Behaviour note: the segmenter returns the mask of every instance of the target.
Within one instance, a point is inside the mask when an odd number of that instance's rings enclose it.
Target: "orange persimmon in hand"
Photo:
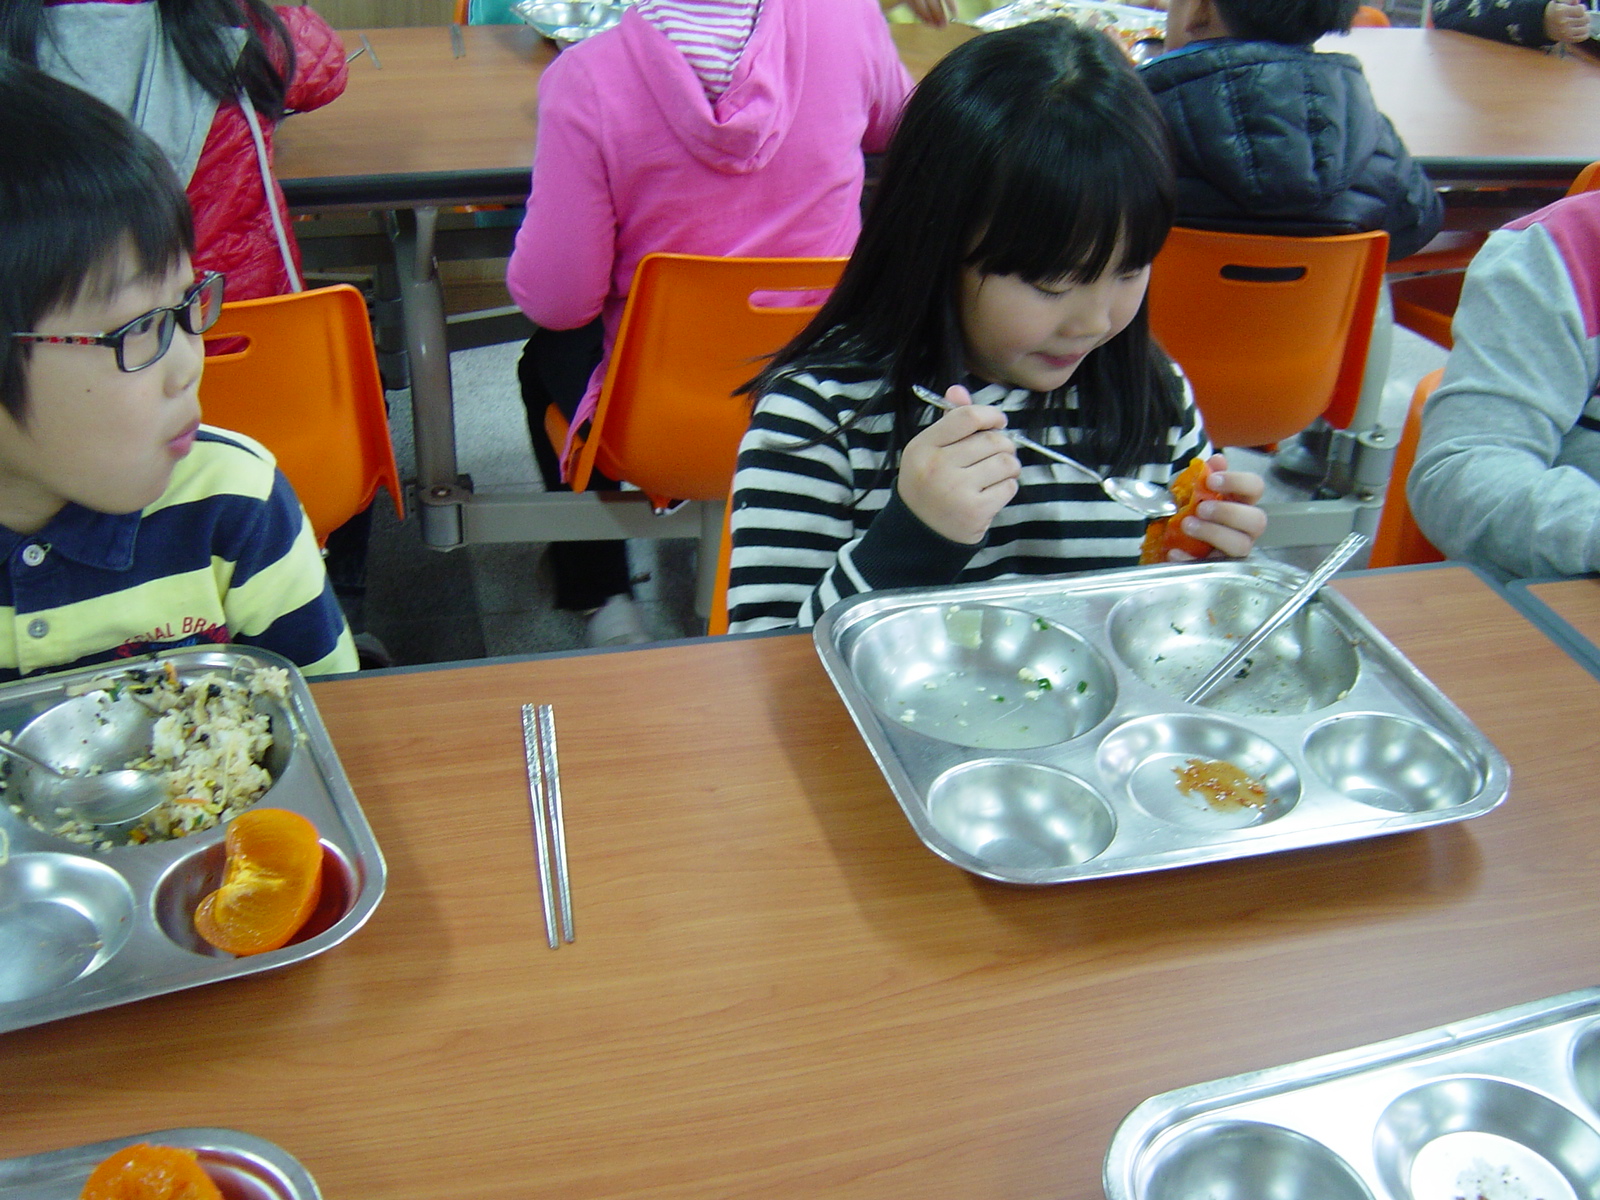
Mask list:
[[[200,1165],[194,1150],[138,1143],[117,1151],[100,1163],[90,1175],[81,1194],[81,1200],[224,1200],[221,1191]]]
[[[226,861],[222,886],[202,899],[194,915],[195,930],[210,944],[235,955],[250,955],[277,949],[288,943],[308,920],[320,899],[323,853],[317,829],[307,818],[285,809],[254,808],[238,816],[229,824],[225,841]]]
[[[1140,564],[1167,562],[1169,550],[1178,549],[1197,559],[1206,557],[1214,550],[1211,545],[1188,536],[1182,532],[1182,523],[1186,517],[1194,515],[1199,504],[1206,500],[1223,499],[1222,495],[1205,485],[1212,472],[1206,460],[1197,457],[1168,485],[1179,510],[1171,517],[1153,521],[1147,528],[1141,549]]]

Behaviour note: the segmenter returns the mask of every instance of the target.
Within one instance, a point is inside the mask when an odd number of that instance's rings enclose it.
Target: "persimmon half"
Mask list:
[[[97,1166],[86,1181],[80,1200],[224,1200],[222,1192],[200,1165],[194,1151],[184,1148],[137,1143],[116,1151]]]
[[[1147,528],[1141,548],[1140,564],[1168,562],[1168,552],[1174,549],[1182,550],[1195,558],[1204,558],[1212,552],[1213,546],[1182,533],[1182,522],[1187,516],[1194,515],[1199,504],[1206,500],[1221,499],[1223,495],[1210,489],[1206,484],[1211,472],[1206,460],[1196,457],[1168,486],[1179,509],[1171,517],[1152,521]]]
[[[252,955],[284,947],[310,918],[320,898],[323,854],[318,831],[311,821],[296,812],[276,808],[254,808],[231,820],[225,838],[226,859],[221,887],[202,898],[194,914],[195,931],[209,944],[235,955]]]

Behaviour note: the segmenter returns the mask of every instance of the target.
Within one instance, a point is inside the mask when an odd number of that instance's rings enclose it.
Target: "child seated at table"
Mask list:
[[[226,274],[230,301],[300,291],[298,252],[282,191],[268,169],[274,125],[288,112],[313,110],[336,99],[345,89],[347,72],[342,41],[313,9],[302,5],[273,7],[264,0],[6,0],[0,7],[0,51],[90,93],[124,114],[162,146],[187,192],[196,228],[195,267]]]
[[[1461,32],[1510,44],[1538,48],[1556,45],[1579,44],[1594,36],[1590,10],[1577,0],[1432,0],[1430,11],[1433,27]]]
[[[221,309],[223,277],[193,270],[193,225],[183,190],[159,147],[109,106],[32,68],[0,58],[0,401],[0,680],[189,644],[233,642],[276,650],[312,674],[355,670],[356,654],[305,514],[266,450],[247,438],[201,425],[198,389],[203,364],[202,337]]]
[[[1002,430],[1013,427],[1106,473],[1169,485],[1197,459],[1208,497],[1179,523],[1187,545],[1159,548],[1164,561],[1249,553],[1265,526],[1261,478],[1211,453],[1187,384],[1150,336],[1145,295],[1151,266],[1172,222],[1173,178],[1161,117],[1124,54],[1109,38],[1059,18],[983,35],[952,50],[915,91],[886,155],[883,177],[856,249],[826,305],[751,384],[757,401],[735,475],[728,605],[732,630],[812,625],[833,602],[873,589],[940,585],[1131,566],[1139,562],[1148,522],[1071,469],[1022,451]]]
[[[1558,201],[1495,232],[1469,265],[1453,327],[1454,344],[1441,383],[1425,407],[1418,450],[1407,488],[1413,515],[1424,534],[1449,557],[1466,559],[1505,577],[1576,575],[1600,571],[1600,192],[1588,192]]]
[[[1324,236],[1384,229],[1390,234],[1390,260],[1414,254],[1438,232],[1443,218],[1442,202],[1424,172],[1410,157],[1390,122],[1376,107],[1358,60],[1346,54],[1316,52],[1312,43],[1326,34],[1349,31],[1357,0],[1172,0],[1168,10],[1166,52],[1142,66],[1141,73],[1171,127],[1178,177],[1177,224],[1193,228],[1292,236]]]
[[[519,371],[535,453],[548,486],[560,487],[563,470],[544,433],[545,411],[553,402],[581,433],[594,408],[636,267],[645,254],[660,251],[729,256],[824,257],[848,255],[859,230],[864,158],[884,146],[911,85],[876,0],[719,0],[646,0],[628,9],[617,27],[561,52],[539,84],[539,124],[530,196],[506,278],[514,300],[540,329],[528,343]],[[558,608],[591,613],[588,635],[592,646],[642,641],[646,636],[630,594],[624,542],[557,542],[551,549]]]

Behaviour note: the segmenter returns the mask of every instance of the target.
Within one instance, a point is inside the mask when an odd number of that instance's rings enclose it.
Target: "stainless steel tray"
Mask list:
[[[366,922],[385,891],[385,863],[298,669],[280,656],[248,647],[219,646],[174,651],[0,686],[0,729],[17,730],[92,682],[170,660],[182,678],[261,666],[285,667],[290,673],[289,703],[273,716],[274,748],[268,762],[276,781],[257,803],[294,810],[312,820],[321,835],[324,852],[323,891],[319,907],[294,942],[276,951],[236,958],[210,946],[195,933],[191,916],[200,898],[220,884],[224,862],[225,825],[172,841],[94,850],[40,831],[0,803],[0,828],[10,852],[0,867],[0,1032],[298,962],[339,945]]]
[[[1354,608],[1330,589],[1265,642],[1243,671],[1195,707],[1182,698],[1306,576],[1292,566],[1251,560],[1147,567],[1077,576],[865,594],[831,608],[813,630],[818,654],[914,829],[932,851],[976,875],[1014,883],[1045,884],[1152,871],[1398,832],[1476,817],[1500,804],[1509,789],[1508,763],[1466,717]],[[1266,788],[1262,803],[1228,807],[1179,790],[1177,772],[1192,762],[1233,764]]]
[[[1600,1197],[1600,989],[1589,988],[1357,1049],[1172,1091],[1142,1102],[1118,1127],[1105,1158],[1104,1187],[1107,1200],[1196,1200],[1200,1197],[1268,1197],[1281,1200],[1586,1200]]]
[[[176,1128],[0,1161],[0,1200],[77,1200],[90,1173],[100,1162],[119,1149],[140,1142],[191,1149],[227,1200],[320,1200],[321,1194],[312,1176],[294,1157],[272,1142],[237,1131],[219,1128]]]

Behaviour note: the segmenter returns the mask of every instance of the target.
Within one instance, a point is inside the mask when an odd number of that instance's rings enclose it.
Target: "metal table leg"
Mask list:
[[[438,210],[432,207],[391,210],[387,223],[399,284],[410,374],[418,483],[417,494],[424,542],[437,549],[462,545],[461,507],[469,493],[458,474],[449,359],[442,291],[433,249]]]

